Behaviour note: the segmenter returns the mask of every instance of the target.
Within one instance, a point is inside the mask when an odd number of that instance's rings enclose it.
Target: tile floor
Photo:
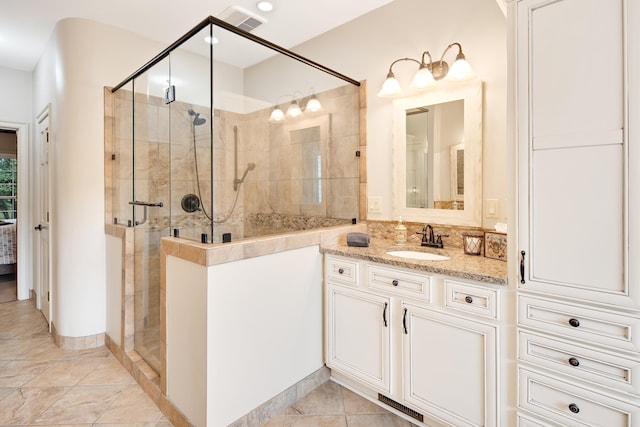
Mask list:
[[[164,427],[171,424],[106,347],[77,351],[60,349],[55,346],[40,312],[35,309],[33,300],[0,303],[0,426],[80,426],[117,427],[121,426]],[[328,381],[267,422],[263,427],[413,427],[413,424],[388,412],[345,388]]]
[[[160,411],[106,347],[77,351],[59,349],[53,342],[41,313],[35,309],[33,300],[0,303],[0,425],[49,425],[82,426],[94,425],[105,426],[172,426]]]
[[[283,414],[272,417],[263,427],[415,427],[413,424],[391,413],[332,381],[329,381],[320,386],[285,410]]]

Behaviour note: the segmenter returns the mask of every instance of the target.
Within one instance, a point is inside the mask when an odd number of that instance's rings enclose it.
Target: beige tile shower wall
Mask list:
[[[199,240],[201,233],[209,233],[209,221],[204,212],[211,216],[211,199],[211,113],[209,108],[174,101],[171,105],[171,157],[170,161],[171,171],[171,205],[172,227],[180,229],[180,236]],[[189,194],[193,194],[201,198],[201,210],[191,213],[184,211],[181,205],[182,198]],[[196,126],[192,125],[194,118],[188,112],[191,108],[199,113],[201,118],[207,119],[204,124]]]
[[[360,135],[361,96],[359,87],[348,85],[316,95],[323,106],[323,111],[313,114],[307,114],[301,119],[286,120],[282,123],[274,124],[268,122],[270,108],[243,116],[242,129],[246,139],[240,139],[241,155],[240,165],[246,166],[247,162],[256,162],[256,169],[249,173],[245,186],[244,203],[245,232],[248,236],[256,234],[246,219],[252,215],[277,213],[294,217],[325,217],[346,219],[359,218],[360,166],[361,160],[356,155],[363,141]],[[322,144],[319,150],[322,160],[321,202],[309,203],[308,196],[315,183],[302,161],[309,144],[304,138],[300,139],[295,134],[314,127],[321,127],[320,140]]]
[[[127,219],[131,219],[127,203],[131,200],[132,178],[132,166],[131,159],[133,122],[132,113],[132,93],[124,90],[113,94],[109,88],[104,88],[105,138],[104,142],[105,152],[105,223],[112,223],[116,217],[118,222],[126,224]]]

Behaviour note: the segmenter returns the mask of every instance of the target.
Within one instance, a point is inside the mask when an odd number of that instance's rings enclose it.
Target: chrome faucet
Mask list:
[[[448,237],[448,235],[437,234],[437,240],[434,235],[433,227],[429,224],[425,224],[421,232],[416,232],[416,234],[421,234],[422,236],[421,246],[439,248],[443,248],[442,237]]]

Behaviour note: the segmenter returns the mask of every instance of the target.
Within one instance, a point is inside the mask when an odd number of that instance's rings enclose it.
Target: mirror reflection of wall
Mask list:
[[[413,208],[446,209],[464,210],[464,100],[458,100],[414,108],[406,109],[406,207]]]
[[[428,205],[430,195],[427,184],[428,179],[427,177],[430,170],[428,163],[429,156],[428,153],[428,110],[425,106],[407,110],[407,128],[406,141],[407,159],[406,178],[407,194],[406,201],[407,207],[424,208]],[[433,198],[431,192],[431,204]]]

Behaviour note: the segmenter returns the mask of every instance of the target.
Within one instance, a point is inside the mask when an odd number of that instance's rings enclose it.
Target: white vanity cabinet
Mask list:
[[[379,400],[407,415],[413,423],[422,420],[429,426],[498,426],[497,353],[499,287],[469,282],[438,275],[334,255],[325,255],[326,325],[326,365],[332,369],[332,378],[374,400]]]
[[[640,72],[640,2],[624,0],[518,0],[510,5],[510,16],[515,29],[516,113],[517,205],[518,307],[518,413],[520,425],[605,426],[640,426],[638,372],[640,361],[640,254],[638,250],[640,209],[640,139],[637,128],[640,124],[640,85],[637,77]],[[595,53],[595,60],[584,60]]]

